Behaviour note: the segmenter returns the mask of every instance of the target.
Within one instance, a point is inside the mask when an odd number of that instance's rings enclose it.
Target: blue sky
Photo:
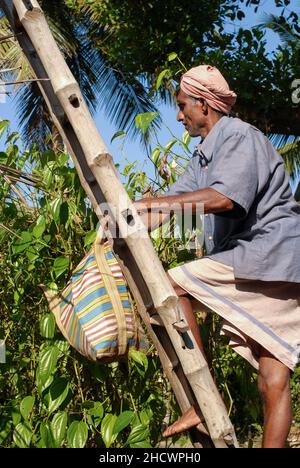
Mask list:
[[[131,162],[135,160],[139,161],[139,167],[147,172],[152,172],[151,163],[146,159],[141,146],[138,140],[132,141],[128,139],[124,140],[119,138],[110,143],[111,138],[119,129],[109,123],[103,112],[99,110],[94,117],[97,126],[108,148],[114,159],[115,163],[120,163],[122,167],[127,161]],[[242,8],[245,13],[245,17],[242,21],[232,22],[228,21],[226,25],[226,31],[231,32],[241,27],[246,28],[250,28],[261,22],[264,13],[278,13],[282,10],[274,8],[274,0],[266,0],[262,2],[257,13],[254,13],[254,7]],[[183,131],[183,126],[176,121],[176,108],[169,107],[161,104],[160,109],[164,123],[161,130],[158,135],[158,139],[163,146],[172,138],[167,128],[168,127],[174,135],[180,137]],[[0,118],[11,120],[11,130],[17,130],[17,120],[16,122],[14,103],[12,98],[7,98],[5,103],[1,102],[2,97],[0,94]],[[275,50],[279,42],[278,35],[269,30],[266,30],[267,49],[270,53]],[[297,0],[292,0],[289,9],[300,9],[300,2]],[[0,151],[3,146],[0,141]]]

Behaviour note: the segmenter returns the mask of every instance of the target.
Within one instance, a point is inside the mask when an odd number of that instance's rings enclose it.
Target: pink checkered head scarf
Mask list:
[[[236,101],[237,96],[234,92],[230,90],[228,84],[218,69],[209,65],[201,65],[191,69],[182,76],[180,84],[181,90],[191,97],[198,98],[203,98],[211,108],[212,108],[227,115]]]

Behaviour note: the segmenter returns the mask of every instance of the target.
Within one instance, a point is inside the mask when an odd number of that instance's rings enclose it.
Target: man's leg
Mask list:
[[[263,399],[264,411],[264,427],[263,448],[284,448],[290,429],[292,418],[291,396],[290,387],[290,370],[267,351],[261,347],[259,362],[259,367],[258,386]]]
[[[179,303],[184,314],[186,320],[191,330],[193,336],[198,346],[204,355],[205,357],[205,353],[202,341],[198,324],[194,313],[192,307],[189,297],[188,293],[177,284],[171,277],[167,272],[167,275],[178,297]]]
[[[179,287],[179,286],[168,274],[168,277],[178,297],[180,305],[183,311],[186,320],[190,328],[194,338],[198,346],[201,350],[205,357],[204,349],[200,333],[198,324],[192,309],[191,303],[189,299],[186,291]],[[198,425],[201,422],[203,422],[203,418],[200,412],[198,412],[192,405],[179,419],[165,430],[163,434],[164,437],[169,437],[175,434],[180,433]]]

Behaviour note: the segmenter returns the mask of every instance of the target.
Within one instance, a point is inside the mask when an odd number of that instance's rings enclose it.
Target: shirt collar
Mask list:
[[[217,138],[221,129],[227,124],[229,117],[223,116],[213,127],[208,134],[200,143],[195,146],[194,156],[199,156],[199,160],[201,167],[205,166],[212,160],[213,152]]]

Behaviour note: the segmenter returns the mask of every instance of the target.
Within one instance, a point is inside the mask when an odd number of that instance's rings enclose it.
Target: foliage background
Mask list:
[[[0,121],[0,132],[6,148],[0,155],[0,217],[1,315],[0,338],[6,341],[6,363],[0,363],[0,447],[147,447],[161,444],[161,426],[178,417],[178,409],[153,348],[146,357],[133,351],[124,362],[109,364],[92,364],[70,349],[57,330],[41,289],[42,284],[59,289],[65,284],[71,271],[89,248],[94,238],[97,221],[86,198],[68,156],[54,134],[51,122],[34,84],[19,89],[18,95],[25,145],[21,144],[20,135],[8,131],[8,122]],[[150,180],[136,162],[118,168],[130,197],[134,198],[146,191],[164,190],[182,171],[190,155],[189,140],[185,134],[180,141],[173,137],[164,147],[155,139],[149,144],[161,122],[155,106],[161,101],[172,102],[170,90],[184,69],[204,61],[212,62],[220,67],[238,93],[245,117],[255,123],[276,121],[278,133],[286,133],[286,123],[292,124],[297,109],[292,106],[290,84],[299,71],[299,23],[297,13],[289,10],[289,1],[275,0],[281,16],[265,20],[268,25],[282,33],[284,42],[272,57],[268,56],[262,29],[239,29],[234,35],[224,32],[224,20],[241,21],[244,14],[238,1],[201,1],[192,1],[183,7],[179,1],[164,2],[122,1],[41,0],[56,38],[92,110],[101,105],[120,130],[114,137],[122,140],[128,135],[139,136],[155,169],[155,180]],[[254,435],[261,432],[262,419],[261,406],[256,386],[256,374],[251,367],[230,351],[218,332],[220,324],[217,317],[199,317],[213,372],[241,442],[251,446]],[[166,269],[193,257],[197,252],[188,248],[193,233],[184,233],[180,239],[166,241],[157,232],[153,243]],[[3,74],[6,80],[31,77],[14,40],[0,47],[1,67],[21,66],[16,73]],[[292,176],[299,165],[299,140],[291,144],[292,133],[277,140]],[[295,425],[300,426],[300,368],[293,374],[292,385]],[[7,35],[7,24],[2,16],[0,35]],[[176,441],[186,445],[186,435]]]
[[[96,220],[67,154],[50,150],[41,153],[35,145],[22,151],[18,134],[7,132],[8,122],[2,120],[0,127],[6,143],[6,152],[0,153],[0,169],[5,168],[8,178],[2,180],[1,189],[0,227],[1,305],[0,339],[6,339],[6,363],[0,364],[0,447],[149,447],[164,443],[161,439],[161,427],[178,416],[178,409],[167,381],[161,371],[160,363],[153,348],[147,356],[132,351],[126,361],[111,364],[91,363],[70,348],[58,331],[41,289],[41,284],[60,289],[65,283],[69,274],[89,248],[95,236]],[[261,431],[262,418],[260,402],[256,386],[256,373],[241,359],[230,351],[218,332],[220,324],[218,318],[208,315],[202,325],[202,334],[212,361],[212,370],[236,428],[239,440],[251,446],[254,435]],[[159,233],[152,240],[165,267],[173,266],[193,257],[196,251],[187,250],[191,238],[188,232],[180,239],[162,239]],[[135,196],[149,187],[149,180],[136,171],[136,167],[130,163],[122,170],[129,196]],[[299,389],[299,368],[294,375],[292,383],[295,411],[295,423],[300,424]],[[183,138],[178,144],[188,152],[188,137],[183,134]],[[177,443],[185,445],[188,438],[176,436]],[[171,169],[173,179],[181,169],[179,165]],[[14,176],[24,181],[15,185]],[[158,171],[161,163],[157,158]],[[167,150],[172,152],[172,143]],[[167,181],[160,178],[163,185]]]

